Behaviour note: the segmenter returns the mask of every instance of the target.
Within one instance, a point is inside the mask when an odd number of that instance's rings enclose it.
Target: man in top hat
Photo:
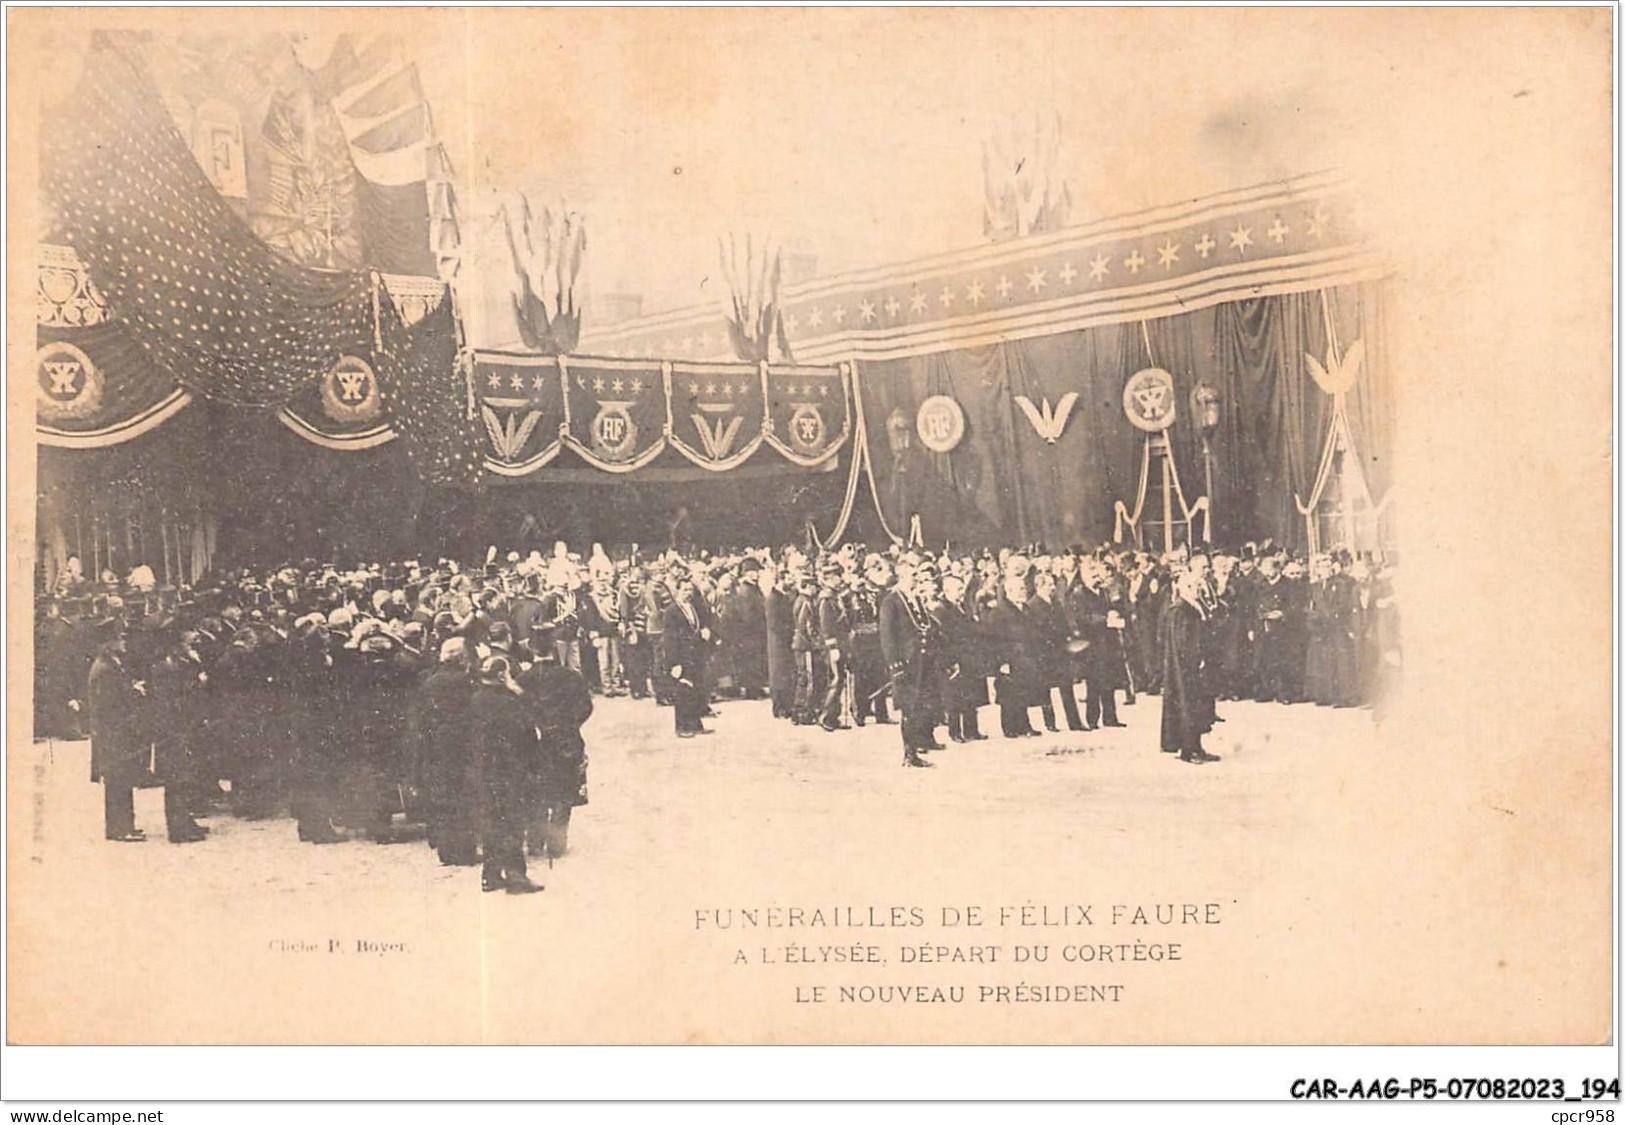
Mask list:
[[[992,614],[991,626],[996,643],[997,660],[995,680],[996,700],[999,706],[1001,731],[1006,738],[1035,737],[1039,733],[1031,726],[1029,708],[1037,703],[1042,680],[1036,650],[1040,639],[1036,615],[1030,609],[1024,567],[1007,565],[1003,586],[1004,600]]]
[[[773,718],[792,719],[796,713],[797,670],[796,653],[792,646],[794,631],[794,609],[798,580],[796,575],[787,565],[772,572],[763,594],[767,670]]]
[[[1084,725],[1078,710],[1075,694],[1074,656],[1070,650],[1071,634],[1071,617],[1062,601],[1055,574],[1048,568],[1036,573],[1032,605],[1035,628],[1032,639],[1039,673],[1039,703],[1046,731],[1058,730],[1052,696],[1059,693],[1069,731],[1083,731]]]
[[[195,645],[197,633],[189,628],[176,634],[152,669],[152,697],[160,721],[155,726],[155,764],[164,784],[166,830],[171,843],[200,842],[209,832],[196,822],[195,816],[207,813],[203,792],[204,754],[210,727],[210,679]]]
[[[128,641],[123,621],[108,617],[96,625],[101,646],[90,670],[87,697],[91,744],[91,780],[104,786],[104,835],[108,841],[137,842],[145,839],[145,834],[135,826],[133,790],[149,776],[150,751],[147,683],[131,665]]]
[[[555,859],[567,854],[569,826],[574,808],[586,803],[586,754],[581,729],[595,707],[585,677],[559,664],[554,652],[543,651],[516,679],[531,710],[538,738],[527,781],[528,816],[527,849],[529,856]]]
[[[769,670],[764,659],[767,653],[767,610],[763,590],[761,564],[755,557],[748,557],[738,562],[737,579],[728,593],[723,595],[719,613],[721,630],[730,653],[729,663],[738,693],[743,699],[760,699],[767,695]]]
[[[523,842],[527,813],[528,780],[536,746],[535,716],[512,676],[509,658],[493,654],[481,662],[478,682],[469,704],[481,849],[483,857],[482,890],[524,894],[544,889],[528,878]]]
[[[297,619],[289,646],[284,709],[293,728],[291,811],[295,818],[299,841],[324,845],[344,840],[332,822],[338,806],[338,784],[345,757],[352,747],[348,696],[340,694],[338,663],[333,654],[334,636],[322,614],[313,612]]]
[[[698,612],[693,578],[686,568],[679,568],[674,583],[673,598],[664,615],[663,648],[668,684],[674,708],[676,734],[683,739],[711,733],[701,722],[706,710],[704,687],[706,680],[705,664],[715,637]]]
[[[965,578],[961,572],[948,571],[941,578],[943,597],[933,612],[940,629],[941,700],[951,741],[958,743],[983,740],[987,737],[980,732],[977,709],[987,702],[985,670],[979,641],[975,605],[968,596]]]
[[[1202,737],[1212,726],[1213,714],[1211,697],[1204,681],[1204,632],[1209,612],[1203,594],[1203,580],[1199,573],[1186,569],[1174,579],[1175,599],[1163,617],[1163,658],[1161,747],[1164,753],[1177,753],[1183,762],[1201,764],[1218,760],[1217,756],[1207,753],[1202,746]]]
[[[416,760],[414,773],[423,799],[428,842],[444,866],[469,866],[478,862],[476,767],[470,733],[468,713],[474,689],[473,652],[462,637],[445,638],[438,651],[438,663],[415,693],[411,710],[411,723]],[[553,652],[549,641],[545,650]]]
[[[1078,582],[1072,587],[1067,606],[1073,640],[1084,642],[1083,650],[1076,658],[1086,686],[1085,729],[1126,726],[1117,718],[1116,689],[1127,681],[1126,652],[1122,638],[1128,623],[1107,587],[1107,567],[1094,556],[1086,556],[1078,561]]]

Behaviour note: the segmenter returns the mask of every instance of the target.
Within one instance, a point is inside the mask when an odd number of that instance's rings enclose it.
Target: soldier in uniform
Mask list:
[[[586,803],[586,752],[580,729],[594,709],[590,691],[583,675],[560,665],[552,654],[543,652],[517,679],[536,726],[538,741],[529,776],[527,849],[529,856],[553,860],[566,854],[571,817],[574,807]]]
[[[582,670],[581,642],[583,618],[583,609],[567,564],[554,561],[548,576],[548,591],[542,600],[542,619],[550,626],[559,662],[564,666],[578,672]]]
[[[672,705],[670,669],[672,665],[665,651],[664,630],[667,611],[671,604],[671,593],[661,573],[651,576],[644,593],[643,613],[653,672],[653,690],[657,705]]]
[[[849,728],[842,716],[842,700],[846,687],[850,662],[851,636],[846,609],[841,589],[841,569],[832,564],[821,569],[817,607],[821,670],[824,689],[818,709],[817,721],[823,730],[831,732]]]
[[[809,575],[801,575],[797,581],[797,593],[792,612],[791,648],[796,662],[796,680],[792,719],[796,725],[809,725],[817,721],[816,712],[824,687],[820,677],[824,666],[821,659],[822,641],[819,630],[815,581]]]
[[[871,717],[878,725],[891,723],[887,704],[888,682],[879,637],[879,604],[891,581],[890,568],[882,557],[874,555],[868,558],[862,575],[854,579],[849,600],[852,637],[851,666],[854,700],[854,720],[860,727]]]
[[[593,619],[590,623],[589,638],[595,650],[600,689],[605,696],[612,697],[625,694],[621,649],[621,623],[619,599],[612,582],[613,572],[601,569],[586,600]]]
[[[523,640],[531,638],[533,627],[540,621],[546,620],[546,611],[541,594],[542,578],[539,561],[524,564],[521,588],[508,604],[507,619],[514,635]]]
[[[479,682],[468,704],[474,757],[479,832],[482,855],[482,891],[504,890],[511,894],[532,893],[544,889],[528,878],[523,842],[527,816],[527,781],[536,749],[535,717],[510,673],[510,663],[505,656],[489,656],[480,665]]]
[[[644,575],[642,567],[634,566],[627,573],[618,592],[618,616],[622,642],[620,646],[629,694],[635,699],[647,698],[651,690],[651,677],[654,671],[651,640],[649,634],[649,608],[643,587]]]
[[[880,641],[892,688],[892,696],[900,711],[905,766],[924,767],[932,765],[919,756],[924,751],[943,748],[934,739],[934,724],[940,704],[932,677],[940,641],[938,626],[925,604],[935,595],[936,576],[930,567],[899,569],[897,581],[880,603]]]

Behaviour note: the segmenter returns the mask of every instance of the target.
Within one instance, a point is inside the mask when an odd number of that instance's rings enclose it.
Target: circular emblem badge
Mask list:
[[[1146,368],[1129,377],[1123,393],[1124,409],[1130,423],[1143,431],[1152,433],[1161,432],[1174,422],[1176,415],[1176,401],[1173,379],[1170,373],[1158,368]]]
[[[350,423],[362,423],[376,420],[381,410],[376,377],[370,365],[358,357],[346,355],[341,357],[325,375],[321,385],[321,394],[324,411],[334,421]]]
[[[45,417],[52,420],[80,419],[93,414],[100,405],[102,394],[102,377],[84,351],[70,344],[58,341],[46,345],[39,350],[37,369],[40,411]]]
[[[819,408],[811,403],[802,403],[797,405],[790,419],[790,433],[791,443],[798,452],[804,455],[812,455],[822,452],[826,434],[826,427]]]
[[[617,462],[628,459],[635,448],[638,430],[629,413],[625,403],[608,402],[600,404],[600,408],[591,425],[592,445],[596,453],[606,461]]]
[[[965,431],[965,421],[961,406],[952,398],[945,395],[934,395],[923,401],[917,415],[917,431],[922,443],[933,452],[945,454],[953,450],[963,438]]]

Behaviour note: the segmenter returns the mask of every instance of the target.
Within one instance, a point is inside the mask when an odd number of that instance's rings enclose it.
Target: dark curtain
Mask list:
[[[1313,381],[1306,355],[1326,363],[1328,311],[1343,352],[1364,336],[1366,362],[1347,399],[1349,418],[1377,500],[1390,481],[1391,393],[1380,331],[1379,290],[1375,285],[1328,292],[1309,292],[1244,300],[1145,323],[1132,322],[861,366],[860,377],[870,448],[885,519],[901,535],[917,513],[927,545],[1041,543],[1052,549],[1110,541],[1115,527],[1114,504],[1134,505],[1145,438],[1124,417],[1121,392],[1130,374],[1153,364],[1171,372],[1179,415],[1169,434],[1174,463],[1188,504],[1211,490],[1213,543],[1230,548],[1267,538],[1292,547],[1304,547],[1307,532],[1293,497],[1308,499],[1332,418],[1332,399]],[[966,414],[966,438],[946,456],[923,451],[914,428],[920,402],[934,393],[952,396]],[[1219,395],[1218,423],[1204,436],[1191,394],[1203,382]],[[1051,443],[1032,421],[1022,399],[1037,417],[1065,422]]]
[[[1358,339],[1364,341],[1365,361],[1359,375],[1350,388],[1345,405],[1352,434],[1374,502],[1381,504],[1393,482],[1392,455],[1394,440],[1394,390],[1388,358],[1384,311],[1386,290],[1378,283],[1367,283],[1354,288],[1328,291],[1336,319],[1340,348],[1346,353]]]
[[[94,523],[115,528],[114,568],[121,574],[143,561],[162,576],[162,543],[155,529],[166,516],[216,524],[218,566],[269,565],[306,558],[335,561],[399,558],[415,552],[420,511],[426,494],[398,441],[365,451],[334,451],[315,446],[282,426],[270,409],[236,407],[198,399],[153,432],[116,446],[87,450],[38,447],[40,525],[62,527],[71,550]],[[122,533],[127,522],[149,531],[125,546]]]

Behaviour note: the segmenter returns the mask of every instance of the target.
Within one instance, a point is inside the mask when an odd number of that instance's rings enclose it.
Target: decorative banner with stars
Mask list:
[[[566,411],[565,443],[591,465],[609,472],[625,473],[651,463],[665,449],[667,413],[664,384],[660,365],[632,360],[566,358],[560,362]]]
[[[781,366],[768,367],[765,378],[768,418],[765,440],[790,461],[803,467],[816,467],[835,455],[849,436],[851,414],[848,393],[849,369],[845,364],[837,367]]]
[[[504,476],[521,476],[554,460],[562,445],[565,414],[565,399],[555,358],[519,352],[481,351],[474,357],[473,390],[486,435],[486,468]]]
[[[763,370],[741,364],[711,364],[671,363],[667,371],[668,427],[672,445],[693,463],[712,471],[723,471],[743,463],[756,451],[764,439],[765,401]]]
[[[785,334],[798,361],[887,360],[1173,315],[1248,297],[1317,290],[1382,276],[1383,259],[1359,235],[1351,190],[1337,174],[1319,172],[1023,239],[939,255],[889,267],[856,271],[783,288],[782,309]],[[726,325],[721,310],[707,306],[654,315],[583,333],[581,347],[602,354],[712,358],[729,353]]]
[[[168,114],[145,66],[118,48],[107,34],[97,33],[70,107],[45,135],[44,187],[78,256],[125,331],[186,390],[236,405],[283,405],[300,387],[321,377],[345,352],[353,353],[375,335],[370,276],[364,273],[308,269],[285,260],[259,240],[208,180]]]

